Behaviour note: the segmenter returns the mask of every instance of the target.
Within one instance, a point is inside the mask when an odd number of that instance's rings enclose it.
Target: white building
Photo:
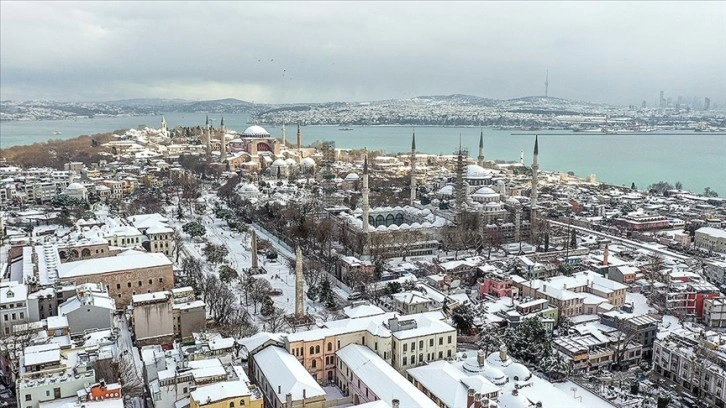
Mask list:
[[[438,406],[372,350],[365,346],[355,344],[351,344],[337,351],[337,359],[336,374],[338,386],[347,395],[352,395],[354,405],[379,400],[398,400],[402,407],[434,408]]]
[[[695,247],[703,250],[717,252],[726,253],[726,230],[710,227],[702,227],[695,231],[695,236],[694,243]]]
[[[268,346],[252,355],[251,370],[250,374],[265,397],[265,406],[272,408],[281,408],[295,405],[320,404],[326,399],[326,393],[318,383],[298,360],[284,349],[276,346]]]
[[[27,286],[16,282],[2,282],[0,285],[0,328],[1,326],[0,334],[5,335],[11,334],[13,325],[24,323],[28,320],[27,295]]]
[[[113,314],[116,309],[115,301],[108,294],[101,285],[87,284],[77,286],[76,295],[58,306],[58,315],[67,317],[69,330],[72,335],[76,335],[83,334],[84,331],[94,329],[109,329],[113,327]]]
[[[17,396],[16,394],[18,408],[39,408],[40,403],[72,397],[77,397],[79,391],[84,390],[86,384],[95,383],[95,373],[93,369],[86,368],[85,364],[74,367],[69,366],[66,359],[61,358],[60,347],[56,344],[43,345],[26,347],[22,360],[22,365],[16,384]]]

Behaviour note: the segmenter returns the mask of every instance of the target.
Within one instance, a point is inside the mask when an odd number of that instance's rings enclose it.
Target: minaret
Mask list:
[[[302,144],[302,139],[300,125],[298,122],[297,128],[297,132],[296,136],[297,138],[296,143],[296,147],[297,149],[299,154],[301,154]]]
[[[535,136],[535,142],[533,156],[533,161],[531,167],[532,172],[531,191],[531,216],[530,221],[531,223],[534,219],[537,203],[538,171],[539,167],[538,162],[538,136]]]
[[[257,272],[259,267],[258,265],[257,244],[257,240],[256,231],[252,228],[251,237],[251,269],[253,274]]]
[[[226,130],[224,124],[224,118],[222,116],[220,124],[221,130],[220,144],[221,142],[220,153],[220,162],[225,162],[227,158],[226,145],[226,140],[225,136]]]
[[[605,244],[604,250],[603,253],[603,266],[607,267],[608,265],[609,267],[609,251],[608,244]]]
[[[416,198],[416,150],[415,133],[415,129],[412,136],[411,156],[410,159],[411,163],[410,196],[410,205],[413,206],[415,202]]]
[[[479,147],[478,158],[477,157],[478,163],[477,163],[480,167],[484,167],[484,163],[485,159],[484,154],[483,131],[483,129],[482,128],[480,135]]]
[[[164,136],[168,136],[168,130],[167,123],[164,116],[162,116],[161,129],[162,132]]]
[[[369,229],[369,197],[368,174],[368,170],[367,151],[364,156],[363,173],[362,186],[361,190],[362,198],[362,223],[363,233],[368,235]]]
[[[304,284],[303,269],[303,259],[301,250],[300,246],[297,246],[296,251],[296,265],[295,270],[296,274],[295,297],[295,318],[300,319],[304,318],[304,289],[303,282]]]
[[[460,213],[463,209],[464,205],[466,202],[467,195],[466,186],[464,180],[464,166],[465,168],[464,160],[465,156],[468,156],[468,151],[463,149],[460,142],[459,150],[456,153],[457,157],[456,168],[456,177],[454,189],[455,191],[455,200],[456,210]]]
[[[524,165],[524,155],[523,150],[524,149],[520,150],[520,164]]]
[[[282,147],[285,147],[286,145],[286,132],[285,123],[283,123],[282,128]]]
[[[206,141],[207,153],[208,155],[211,154],[211,131],[209,119],[208,115],[206,116],[205,127],[205,131],[207,139]]]

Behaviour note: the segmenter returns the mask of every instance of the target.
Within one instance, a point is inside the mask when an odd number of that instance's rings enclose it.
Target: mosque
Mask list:
[[[410,184],[411,195],[407,206],[369,208],[368,161],[365,156],[361,184],[361,207],[349,212],[339,212],[337,216],[340,223],[360,238],[351,241],[351,251],[363,257],[369,257],[375,252],[389,256],[417,256],[434,254],[444,238],[444,229],[463,223],[465,219],[475,219],[475,226],[470,223],[466,226],[477,228],[482,241],[488,239],[499,244],[515,243],[529,240],[531,235],[531,221],[535,215],[537,195],[538,141],[536,137],[532,170],[532,192],[530,197],[513,196],[508,193],[504,178],[500,171],[485,167],[483,133],[480,138],[477,164],[463,165],[465,152],[459,151],[455,176],[447,179],[434,195],[434,199],[424,205],[416,196],[417,186],[416,171],[416,140],[413,134],[410,161],[411,165]],[[358,177],[351,177],[351,181],[358,182]],[[383,250],[374,248],[382,246]]]
[[[242,169],[249,172],[259,173],[265,171],[271,176],[288,176],[293,169],[311,172],[317,164],[312,158],[304,156],[308,149],[302,149],[302,135],[299,125],[297,131],[297,149],[291,149],[286,146],[284,126],[282,140],[272,135],[263,127],[256,125],[249,126],[241,133],[226,130],[223,117],[220,123],[221,128],[217,130],[211,128],[208,118],[205,126],[204,139],[208,155],[219,163],[224,165],[226,170],[231,171]]]

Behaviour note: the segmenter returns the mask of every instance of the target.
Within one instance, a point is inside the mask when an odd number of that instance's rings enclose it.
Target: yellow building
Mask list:
[[[242,407],[263,408],[263,398],[249,382],[242,379],[232,381],[228,381],[216,383],[204,386],[198,388],[190,394],[190,408],[238,408]]]

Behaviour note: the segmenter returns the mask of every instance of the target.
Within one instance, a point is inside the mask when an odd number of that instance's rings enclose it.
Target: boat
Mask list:
[[[56,130],[56,131],[53,132],[54,135],[60,135],[63,133],[61,132]]]
[[[342,131],[351,131],[355,129],[348,127],[347,127],[342,127],[337,130]]]

